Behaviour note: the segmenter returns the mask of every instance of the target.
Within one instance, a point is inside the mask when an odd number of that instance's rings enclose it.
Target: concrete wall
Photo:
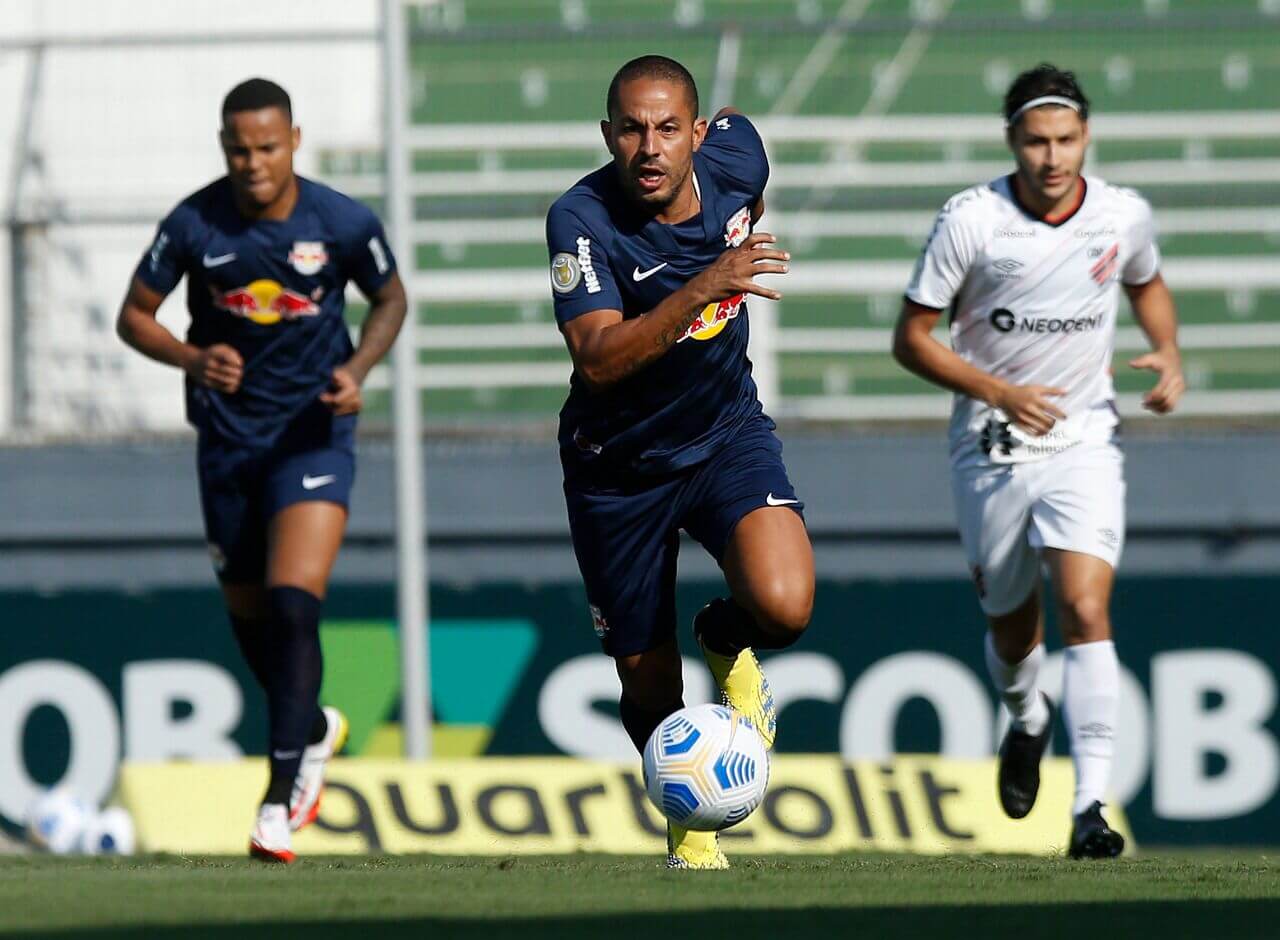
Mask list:
[[[193,440],[184,438],[163,443],[0,448],[0,587],[53,589],[89,585],[125,589],[211,583],[196,493]],[[952,520],[944,440],[940,432],[863,436],[785,433],[786,463],[806,506],[821,576],[834,579],[967,577]],[[1130,436],[1128,442],[1129,536],[1121,573],[1211,575],[1280,573],[1280,431],[1234,433],[1180,431],[1172,436]],[[425,446],[431,578],[456,585],[501,581],[576,581],[578,576],[568,540],[556,450],[550,440],[530,442],[434,441]],[[362,445],[349,534],[334,579],[352,583],[388,583],[394,576],[391,448],[384,440],[364,439]],[[698,546],[686,542],[681,561],[682,577],[714,576],[714,564]]]

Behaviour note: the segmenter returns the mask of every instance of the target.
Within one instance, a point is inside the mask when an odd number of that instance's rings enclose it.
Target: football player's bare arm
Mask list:
[[[935,384],[984,402],[1003,411],[1010,420],[1037,435],[1047,433],[1058,420],[1067,416],[1048,399],[1065,394],[1063,389],[1036,385],[1019,386],[1008,383],[972,365],[933,337],[932,333],[942,311],[905,300],[893,337],[893,354],[896,360],[908,370]]]
[[[627,321],[620,311],[604,309],[589,312],[570,321],[562,327],[576,371],[590,389],[604,389],[634,374],[669,350],[697,319],[705,306],[745,293],[777,300],[782,294],[753,280],[759,274],[785,274],[789,253],[769,246],[776,240],[769,233],[757,233],[750,236],[738,247],[726,250],[718,259],[651,310]]]
[[[1166,414],[1174,409],[1185,389],[1185,385],[1177,339],[1177,319],[1174,301],[1161,275],[1157,274],[1153,279],[1141,285],[1125,285],[1125,290],[1130,300],[1135,317],[1150,343],[1153,351],[1128,362],[1132,368],[1153,370],[1158,374],[1156,385],[1143,397],[1144,407],[1157,414]]]
[[[206,348],[200,348],[178,339],[157,321],[157,312],[165,296],[148,287],[135,276],[118,316],[117,333],[125,343],[155,361],[180,368],[201,384],[225,393],[234,393],[239,387],[243,370],[243,361],[238,351],[226,344],[215,344]]]
[[[320,396],[320,400],[331,408],[336,415],[354,414],[360,411],[362,406],[361,386],[370,371],[385,355],[397,337],[407,312],[407,296],[399,274],[393,274],[384,285],[369,298],[371,306],[362,326],[359,343],[351,358],[344,364],[335,368],[330,389]]]

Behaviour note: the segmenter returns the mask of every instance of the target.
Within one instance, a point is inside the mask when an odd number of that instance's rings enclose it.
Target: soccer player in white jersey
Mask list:
[[[1004,812],[1017,819],[1031,811],[1039,786],[1039,763],[1049,741],[1054,705],[1036,686],[1044,654],[1040,569],[1048,569],[1065,649],[1062,705],[1076,776],[1069,855],[1076,858],[1110,858],[1123,851],[1123,837],[1108,826],[1101,812],[1111,769],[1118,696],[1118,665],[1107,608],[1124,537],[1124,478],[1110,366],[1120,289],[1124,291],[1153,350],[1128,364],[1158,374],[1143,404],[1157,415],[1173,410],[1184,388],[1173,301],[1162,279],[1150,205],[1138,194],[1081,173],[1089,138],[1088,102],[1073,74],[1045,64],[1017,76],[1005,98],[1006,137],[1017,166],[1011,175],[962,191],[943,206],[912,276],[894,338],[894,355],[904,367],[955,393],[950,430],[951,477],[961,539],[983,609],[989,620],[984,652],[992,680],[1013,721],[1001,746],[998,788]],[[943,311],[948,311],[951,349],[930,335]]]

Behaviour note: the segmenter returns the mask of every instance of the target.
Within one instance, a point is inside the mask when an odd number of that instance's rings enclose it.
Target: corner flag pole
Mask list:
[[[396,516],[397,600],[402,682],[401,717],[406,757],[425,760],[431,753],[431,705],[428,633],[428,575],[426,555],[425,474],[420,426],[420,403],[416,380],[417,356],[415,299],[410,295],[408,313],[392,354]],[[410,237],[412,206],[408,183],[408,156],[403,128],[407,119],[406,78],[408,51],[402,0],[382,0],[384,99],[384,149],[386,210],[393,252],[404,271],[412,270],[415,259]]]

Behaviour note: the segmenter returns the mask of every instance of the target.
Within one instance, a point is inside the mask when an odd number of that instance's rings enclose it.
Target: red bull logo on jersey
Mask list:
[[[676,342],[680,343],[690,338],[701,341],[711,340],[722,332],[729,321],[737,317],[742,307],[745,295],[739,294],[726,300],[710,304],[703,308],[699,316]]]
[[[262,325],[270,325],[303,317],[317,316],[320,312],[320,306],[304,295],[285,288],[274,280],[262,279],[251,282],[248,286],[235,288],[219,293],[215,292],[214,305],[230,314],[248,319]]]
[[[299,274],[310,276],[319,273],[329,259],[323,242],[295,241],[292,249],[288,256],[288,261]]]
[[[750,235],[751,220],[749,208],[744,206],[731,217],[726,224],[725,239],[727,246],[731,248],[739,246]]]

